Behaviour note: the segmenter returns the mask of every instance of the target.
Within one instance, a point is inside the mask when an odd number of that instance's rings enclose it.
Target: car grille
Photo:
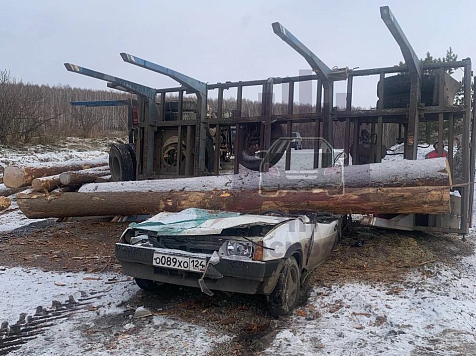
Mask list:
[[[164,236],[150,237],[149,240],[157,247],[171,249],[176,249],[189,252],[196,253],[205,253],[210,254],[219,249],[223,243],[227,238],[223,236],[218,235],[210,236]]]

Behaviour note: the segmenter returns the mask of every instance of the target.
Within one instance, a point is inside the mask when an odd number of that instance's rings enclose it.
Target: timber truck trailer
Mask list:
[[[73,102],[72,105],[100,106],[123,105],[128,108],[129,144],[113,144],[110,151],[110,166],[113,180],[139,180],[223,174],[221,160],[232,158],[234,173],[238,173],[241,165],[254,171],[262,167],[262,153],[273,147],[275,151],[265,169],[277,163],[284,156],[285,170],[291,169],[292,152],[290,144],[272,145],[279,140],[290,143],[297,123],[307,123],[310,128],[308,135],[320,138],[311,144],[314,150],[313,167],[329,167],[335,163],[334,150],[335,127],[339,122],[344,138],[343,142],[344,163],[360,164],[363,154],[367,157],[366,163],[379,163],[385,155],[383,146],[387,126],[398,127],[397,143],[403,143],[403,159],[417,160],[419,142],[430,142],[430,126],[438,126],[437,141],[447,143],[449,164],[454,173],[453,160],[455,136],[461,134],[463,163],[461,180],[457,182],[459,194],[451,194],[451,213],[435,215],[411,214],[392,216],[365,216],[361,223],[390,228],[458,233],[467,234],[471,225],[474,187],[475,149],[474,104],[471,91],[472,75],[471,59],[440,63],[422,63],[387,5],[379,8],[381,17],[402,52],[404,65],[366,69],[333,68],[327,65],[289,31],[278,22],[272,24],[273,32],[306,60],[314,74],[286,77],[274,77],[258,80],[208,84],[171,69],[127,53],[120,53],[123,61],[171,78],[178,82],[178,87],[157,89],[65,62],[66,70],[106,81],[108,87],[134,94],[134,99],[117,101]],[[354,82],[366,76],[378,76],[377,94],[379,99],[375,109],[353,110],[352,103]],[[316,105],[304,112],[296,107],[294,95],[296,86],[304,82],[311,82],[317,93]],[[252,87],[261,92],[260,115],[249,117],[243,109],[243,89]],[[346,103],[343,109],[334,106],[334,82],[346,81]],[[272,95],[280,90],[288,93],[286,108],[279,112]],[[224,107],[224,91],[233,92],[235,107],[231,109]],[[463,70],[462,84],[452,78],[447,71],[458,68]],[[211,114],[206,102],[212,96],[217,97],[217,109]],[[369,130],[369,147],[363,148],[359,143],[366,131],[363,127]],[[461,101],[456,106],[454,98],[459,89]],[[418,137],[426,125],[426,137]],[[440,144],[439,155],[444,150]]]

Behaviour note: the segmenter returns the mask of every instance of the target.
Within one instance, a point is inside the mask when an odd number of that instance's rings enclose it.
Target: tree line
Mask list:
[[[127,110],[123,107],[101,107],[95,108],[75,107],[70,104],[71,101],[96,100],[118,100],[130,98],[129,94],[104,90],[93,90],[74,88],[67,86],[53,86],[26,84],[13,78],[7,70],[0,70],[0,145],[21,145],[27,143],[47,143],[59,138],[69,136],[88,137],[126,131],[127,127]]]

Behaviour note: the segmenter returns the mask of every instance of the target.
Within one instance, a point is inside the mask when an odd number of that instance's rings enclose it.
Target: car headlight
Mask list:
[[[129,242],[131,245],[135,245],[141,243],[148,243],[148,236],[143,234],[140,235],[131,237]]]
[[[253,257],[254,252],[254,248],[253,243],[250,242],[236,241],[229,240],[224,243],[224,249],[227,256],[238,256],[249,257],[249,258]]]

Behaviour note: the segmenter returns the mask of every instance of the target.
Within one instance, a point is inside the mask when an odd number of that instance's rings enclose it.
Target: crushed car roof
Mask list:
[[[256,225],[276,225],[296,218],[271,216],[263,215],[256,215],[246,214],[242,215],[238,213],[213,211],[194,208],[190,208],[177,213],[162,212],[141,223],[134,223],[129,226],[128,230],[133,229],[139,229],[154,232],[158,235],[197,235],[220,234],[224,229],[238,227],[246,227]]]

